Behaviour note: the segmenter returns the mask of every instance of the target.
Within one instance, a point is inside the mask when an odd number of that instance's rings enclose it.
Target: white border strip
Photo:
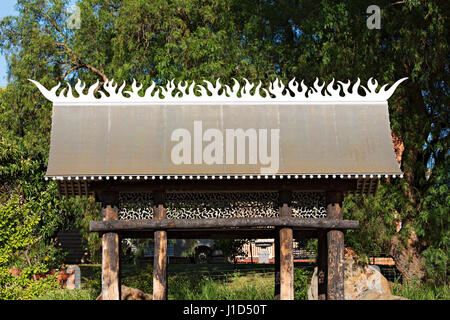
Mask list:
[[[278,101],[274,100],[260,101],[257,102],[241,100],[232,101],[228,100],[194,101],[166,101],[162,100],[158,101],[147,101],[112,102],[100,100],[96,102],[55,102],[53,106],[72,106],[76,105],[85,106],[121,106],[125,105],[130,106],[146,106],[151,107],[157,105],[173,106],[188,105],[218,105],[222,106],[227,105],[267,105],[271,106],[286,105],[297,105],[302,104],[302,101]],[[335,101],[331,100],[326,102],[327,105],[386,105],[388,101]],[[324,105],[324,101],[307,100],[307,105]]]
[[[265,175],[249,174],[227,175],[95,175],[75,176],[71,175],[67,176],[45,176],[45,180],[64,180],[71,181],[69,180],[82,181],[97,181],[101,180],[112,181],[147,180],[209,180],[250,179],[318,179],[322,178],[329,179],[334,179],[338,178],[345,179],[363,179],[386,178],[390,177],[395,178],[403,178],[403,174],[398,175],[396,174],[389,174],[382,173],[378,174],[285,174]]]

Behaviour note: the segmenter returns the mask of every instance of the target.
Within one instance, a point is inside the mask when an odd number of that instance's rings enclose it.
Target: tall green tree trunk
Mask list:
[[[401,241],[400,236],[397,235],[393,237],[389,250],[389,253],[394,260],[397,268],[402,275],[404,281],[408,281],[416,279],[422,281],[426,274],[425,269],[425,260],[421,252],[421,247],[416,232],[412,229],[406,242]]]

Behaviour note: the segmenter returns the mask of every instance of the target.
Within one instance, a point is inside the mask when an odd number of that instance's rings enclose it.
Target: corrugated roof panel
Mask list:
[[[274,171],[267,174],[290,175],[402,175],[395,157],[390,130],[387,103],[335,104],[304,104],[262,104],[235,105],[231,104],[191,105],[176,104],[164,105],[54,105],[49,162],[46,176],[131,176],[162,175],[208,175],[212,176],[241,175],[264,175],[264,168],[273,167]],[[238,130],[256,133],[256,149],[250,147],[251,143],[246,139],[244,164],[238,164],[236,149],[233,164],[227,162],[227,130]],[[207,164],[205,159],[195,164],[195,144],[198,140],[202,157],[210,141],[203,141],[207,129],[214,129],[213,134],[221,134],[223,139],[221,163]],[[172,150],[181,140],[173,141],[172,134],[178,129],[183,129],[190,134],[190,164],[174,164]],[[279,161],[274,157],[269,164],[264,164],[260,143],[267,141],[268,156],[277,145],[270,142],[271,133],[279,130]],[[250,153],[257,150],[256,163],[250,163]],[[266,137],[260,130],[266,131]]]

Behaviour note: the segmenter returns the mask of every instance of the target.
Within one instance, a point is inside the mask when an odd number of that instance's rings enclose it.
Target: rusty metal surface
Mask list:
[[[177,143],[170,140],[174,129],[184,128],[190,131],[194,141],[193,126],[194,121],[202,121],[203,132],[209,128],[217,128],[225,134],[225,129],[269,129],[280,129],[279,158],[279,174],[379,174],[398,175],[402,173],[395,159],[390,130],[387,104],[363,104],[355,104],[243,105],[150,105],[146,106],[106,105],[70,106],[54,105],[49,162],[46,176],[134,175],[203,175],[260,174],[262,165],[240,164],[187,164],[175,165],[171,160],[171,149]],[[203,148],[209,143],[203,142]]]

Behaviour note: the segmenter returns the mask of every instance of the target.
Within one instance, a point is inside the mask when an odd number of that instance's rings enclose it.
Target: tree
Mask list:
[[[358,216],[362,221],[361,228],[353,234],[353,246],[365,241],[369,246],[359,248],[363,253],[376,247],[392,256],[405,279],[425,278],[425,251],[439,248],[441,257],[444,251],[448,258],[449,249],[448,236],[448,197],[437,195],[445,191],[449,185],[448,88],[449,52],[448,3],[431,1],[379,2],[382,11],[381,30],[368,30],[365,25],[366,2],[360,1],[335,2],[331,1],[302,1],[304,6],[298,19],[300,43],[309,48],[298,56],[298,67],[307,74],[327,80],[333,78],[353,78],[357,75],[372,76],[387,83],[405,76],[409,77],[407,84],[400,87],[390,102],[390,116],[394,138],[402,141],[404,149],[401,159],[401,167],[405,174],[405,180],[382,181],[376,197],[347,198],[346,217]],[[402,228],[399,233],[395,232],[395,221],[401,222]],[[435,199],[434,208],[429,206],[429,198]],[[307,14],[315,17],[310,19]]]
[[[245,244],[249,243],[249,239],[218,239],[214,241],[214,248],[217,250],[221,250],[226,258],[230,259],[234,264],[235,266],[237,263],[237,257],[240,256],[244,256],[245,254],[243,247]]]

